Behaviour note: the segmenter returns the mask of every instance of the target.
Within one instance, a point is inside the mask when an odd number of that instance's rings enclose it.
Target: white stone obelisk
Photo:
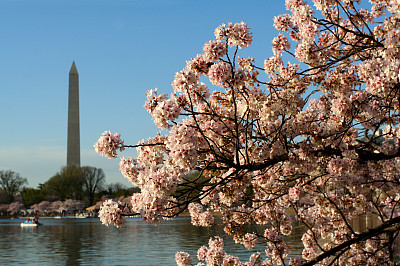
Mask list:
[[[68,109],[68,128],[67,151],[67,165],[72,165],[80,167],[80,138],[79,115],[79,78],[77,69],[74,60],[69,73],[69,86]]]

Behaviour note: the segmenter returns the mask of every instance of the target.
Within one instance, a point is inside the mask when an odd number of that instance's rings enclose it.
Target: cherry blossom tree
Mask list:
[[[51,201],[49,208],[50,208],[50,212],[55,213],[62,213],[62,211],[66,211],[62,208],[63,204],[62,201],[53,201],[52,203]]]
[[[47,201],[42,201],[39,203],[35,204],[31,206],[31,209],[35,211],[37,213],[43,215],[47,214],[51,209],[51,202]]]
[[[9,206],[7,210],[11,215],[13,215],[17,213],[22,210],[26,209],[24,204],[20,202],[12,202]]]
[[[132,195],[132,211],[140,214],[145,222],[158,223],[163,218],[172,218],[189,209],[193,225],[210,226],[215,222],[211,211],[219,212],[226,233],[238,243],[250,248],[262,244],[265,248],[265,255],[254,253],[245,265],[378,265],[395,265],[398,252],[396,241],[400,228],[400,131],[399,122],[400,100],[400,2],[396,0],[371,0],[367,3],[351,0],[312,0],[312,5],[302,0],[285,0],[288,13],[274,17],[274,25],[279,34],[272,40],[273,56],[264,60],[262,66],[252,57],[239,57],[252,42],[252,34],[244,22],[219,26],[215,31],[216,40],[205,42],[202,53],[189,60],[185,68],[176,74],[172,85],[174,92],[169,95],[153,90],[148,91],[144,107],[151,115],[155,123],[162,131],[154,137],[140,141],[135,145],[125,145],[119,134],[104,132],[95,145],[96,151],[109,158],[117,158],[117,151],[130,147],[137,148],[137,157],[121,158],[120,169],[123,175],[142,191]],[[242,265],[238,258],[224,252],[222,238],[215,238],[197,252],[198,265]],[[107,201],[102,208],[101,220],[106,224],[122,225],[126,207],[122,203]],[[294,221],[306,228],[302,238],[304,248],[300,257],[289,256],[292,248],[285,240],[285,236],[291,235]],[[363,215],[371,215],[380,220],[379,225],[360,231],[353,225],[352,220]],[[190,254],[178,251],[176,258],[177,265],[189,265],[194,262]],[[193,171],[199,172],[198,178],[186,178]],[[297,63],[284,62],[289,57]]]
[[[87,208],[87,203],[84,202],[84,201],[68,199],[64,201],[63,201],[60,206],[59,209],[65,210],[66,211],[73,212],[83,210],[86,206]]]
[[[0,215],[2,215],[6,214],[8,210],[9,204],[0,204]]]

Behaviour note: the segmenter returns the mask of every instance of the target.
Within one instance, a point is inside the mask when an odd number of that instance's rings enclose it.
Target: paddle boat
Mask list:
[[[40,225],[42,225],[42,224],[38,222],[37,218],[30,219],[30,218],[24,222],[20,224],[22,228],[23,227],[36,227]]]

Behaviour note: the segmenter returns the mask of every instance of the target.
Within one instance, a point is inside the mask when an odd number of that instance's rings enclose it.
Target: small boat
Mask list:
[[[40,225],[43,225],[36,220],[38,219],[28,219],[28,220],[20,224],[22,228],[23,227],[36,227]]]
[[[88,213],[76,213],[75,216],[75,218],[89,218],[92,216]]]

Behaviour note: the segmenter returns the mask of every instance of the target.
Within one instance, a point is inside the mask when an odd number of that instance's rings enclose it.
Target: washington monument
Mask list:
[[[67,166],[72,165],[80,167],[80,139],[79,116],[79,78],[77,69],[74,60],[69,73],[69,86],[68,109],[68,128],[67,151]]]

